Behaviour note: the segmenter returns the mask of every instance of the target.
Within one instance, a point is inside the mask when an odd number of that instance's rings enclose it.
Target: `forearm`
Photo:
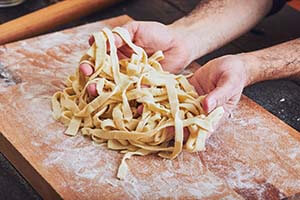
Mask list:
[[[185,37],[184,41],[189,45],[192,56],[191,59],[196,59],[216,49],[233,40],[242,34],[246,32],[258,22],[262,18],[267,14],[270,9],[272,4],[272,0],[202,0],[196,8],[187,16],[171,24],[170,27],[182,33],[182,37]]]
[[[239,54],[244,62],[244,66],[247,71],[248,80],[247,81],[247,85],[253,84],[260,81],[274,79],[287,78],[291,78],[300,79],[300,38],[287,42],[268,48],[252,52],[247,53]]]

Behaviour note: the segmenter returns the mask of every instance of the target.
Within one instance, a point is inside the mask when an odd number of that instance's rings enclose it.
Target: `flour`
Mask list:
[[[79,136],[74,138],[67,138],[61,143],[54,146],[54,153],[50,154],[46,160],[44,160],[44,164],[50,166],[54,164],[58,164],[66,170],[74,172],[76,176],[88,179],[94,179],[97,175],[101,174],[100,168],[96,166],[100,159],[97,155],[97,151],[95,151],[95,147],[91,145],[81,146],[83,140]]]
[[[203,153],[205,162],[210,170],[217,175],[224,178],[231,188],[235,188],[239,191],[249,191],[259,199],[265,199],[265,195],[272,191],[276,194],[276,191],[279,196],[283,197],[282,192],[289,195],[291,190],[296,191],[300,188],[299,179],[300,181],[300,175],[291,171],[291,169],[296,170],[300,170],[300,158],[299,141],[292,139],[287,131],[280,131],[283,124],[272,124],[272,121],[266,122],[267,118],[261,113],[250,113],[245,110],[236,112],[235,117],[231,118],[225,129],[221,127],[220,130],[212,135],[207,144],[209,149],[218,149],[207,155]],[[223,141],[231,142],[230,148]],[[279,193],[276,188],[281,188]],[[263,180],[262,182],[256,180]]]
[[[260,123],[261,119],[259,117],[257,118],[244,119],[242,118],[232,118],[232,121],[235,123],[239,124],[241,126],[246,127],[244,126],[249,126],[249,125],[251,126],[256,125]]]
[[[43,39],[37,41],[37,45],[38,45],[40,50],[43,51],[47,50],[51,48],[55,47],[67,42],[68,41],[70,41],[71,35],[62,33],[60,32],[56,32],[56,33],[45,35],[44,34]],[[23,47],[26,46],[25,44]],[[31,48],[30,50],[32,51]]]
[[[124,181],[121,181],[116,178],[116,168],[120,161],[121,155],[116,152],[108,150],[102,146],[91,145],[90,141],[80,136],[75,137],[68,137],[60,143],[53,146],[53,150],[42,163],[49,168],[54,167],[61,169],[67,173],[73,173],[73,180],[71,184],[66,184],[70,187],[74,187],[77,191],[81,184],[81,189],[86,188],[87,183],[91,183],[91,190],[96,189],[93,184],[102,185],[106,183],[115,188],[120,188],[132,199],[139,199],[147,197],[154,199],[173,196],[175,200],[184,194],[196,198],[203,198],[212,195],[220,190],[221,194],[223,191],[224,183],[212,174],[207,171],[201,166],[201,162],[189,153],[184,153],[180,155],[182,161],[176,160],[174,161],[162,159],[155,156],[150,156],[155,159],[149,159],[137,156],[128,161],[130,170]],[[144,165],[138,172],[134,170],[137,162]],[[161,172],[153,171],[154,166],[165,168]],[[192,176],[198,177],[198,181],[194,182]],[[182,177],[179,183],[178,176]],[[199,193],[199,188],[203,189]],[[151,193],[154,189],[155,193]],[[76,182],[76,185],[72,183]],[[86,193],[87,197],[89,193]]]
[[[5,49],[1,48],[0,60],[4,65],[22,77],[22,83],[14,86],[5,88],[0,84],[0,112],[6,115],[0,115],[0,127],[11,141],[25,146],[22,155],[32,163],[36,169],[62,196],[74,199],[157,199],[161,198],[186,199],[207,199],[212,196],[221,199],[238,199],[230,188],[240,191],[245,190],[256,197],[263,199],[263,195],[268,191],[268,187],[277,188],[283,193],[290,195],[299,191],[300,185],[300,142],[289,135],[290,130],[281,123],[273,123],[269,120],[270,116],[260,112],[253,104],[247,105],[245,98],[228,121],[209,138],[205,152],[196,154],[184,152],[175,160],[162,159],[154,155],[143,157],[134,156],[128,161],[129,171],[124,181],[117,180],[116,174],[122,155],[115,151],[107,150],[105,146],[96,144],[89,139],[81,136],[69,137],[63,134],[65,128],[62,124],[55,122],[52,117],[50,105],[50,98],[57,90],[61,89],[61,84],[67,75],[74,72],[81,54],[88,47],[87,40],[90,33],[101,29],[103,25],[98,23],[82,27],[74,31],[67,31],[16,44],[9,44]],[[12,122],[23,129],[17,132],[13,126]],[[2,56],[15,59],[4,59]]]

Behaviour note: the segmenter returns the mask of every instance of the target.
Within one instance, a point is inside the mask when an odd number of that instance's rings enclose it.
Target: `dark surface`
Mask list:
[[[40,197],[34,190],[26,181],[26,180],[21,177],[13,167],[0,152],[0,199],[3,200],[18,200],[37,199],[41,199]]]
[[[280,12],[264,20],[251,31],[243,36],[222,48],[198,60],[201,65],[213,58],[227,54],[231,54],[249,51],[265,47],[295,38],[300,36],[300,13],[289,7],[285,6]],[[123,14],[127,14],[137,20],[156,20],[165,23],[169,23],[185,15],[196,6],[199,0],[191,0],[187,1],[177,0],[155,0],[151,1],[135,0],[131,0],[119,4],[113,7],[81,19],[60,27],[54,31],[79,25]],[[299,131],[300,131],[300,84],[289,80],[278,80],[276,81],[267,81],[252,86],[245,89],[244,94],[245,94],[275,115]],[[5,158],[0,152],[0,200],[5,199],[19,200],[36,199],[42,199],[23,178],[18,173]],[[56,2],[55,0],[27,0],[24,4],[11,8],[0,9],[0,24]]]

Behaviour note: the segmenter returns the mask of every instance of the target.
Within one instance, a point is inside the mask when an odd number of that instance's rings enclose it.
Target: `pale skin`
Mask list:
[[[225,56],[212,60],[202,67],[198,69],[190,80],[190,81],[194,86],[199,94],[208,94],[204,101],[205,109],[209,112],[217,106],[224,106],[226,110],[230,110],[238,103],[244,87],[265,80],[278,79],[283,78],[300,79],[300,38],[268,48],[252,52]]]
[[[238,37],[250,29],[268,13],[272,5],[272,0],[258,0],[254,1],[242,0],[202,0],[191,14],[176,21],[172,24],[166,25],[156,22],[132,22],[124,26],[129,32],[134,43],[144,48],[149,55],[158,50],[164,51],[165,58],[161,63],[164,69],[173,73],[179,73],[194,60],[207,54]],[[227,111],[232,108],[239,102],[243,88],[249,85],[263,80],[292,77],[299,78],[300,70],[300,38],[295,40],[257,51],[242,54],[225,56],[212,60],[197,70],[194,74],[190,81],[200,95],[207,94],[203,104],[205,111],[209,112],[218,106],[224,106]],[[130,52],[127,46],[121,40],[116,34],[115,38],[118,49],[119,57],[129,56]],[[93,72],[93,68],[85,63],[80,66],[81,72],[89,77]],[[90,85],[87,90],[91,96],[97,96],[95,85]],[[88,42],[93,43],[93,38]]]

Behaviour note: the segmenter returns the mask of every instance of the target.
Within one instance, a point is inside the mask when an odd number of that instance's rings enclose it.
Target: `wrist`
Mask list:
[[[236,55],[239,56],[243,63],[244,69],[245,67],[246,77],[246,81],[245,86],[248,86],[253,84],[259,81],[259,77],[261,73],[260,74],[260,70],[259,65],[260,67],[259,61],[255,56],[250,53],[243,53]]]
[[[200,28],[194,28],[195,24],[187,22],[185,18],[181,18],[181,19],[176,21],[168,26],[170,30],[176,34],[176,36],[184,45],[189,55],[189,61],[191,62],[203,56],[208,53],[208,43],[203,41],[208,38],[206,37],[202,34],[196,31],[196,30]]]

